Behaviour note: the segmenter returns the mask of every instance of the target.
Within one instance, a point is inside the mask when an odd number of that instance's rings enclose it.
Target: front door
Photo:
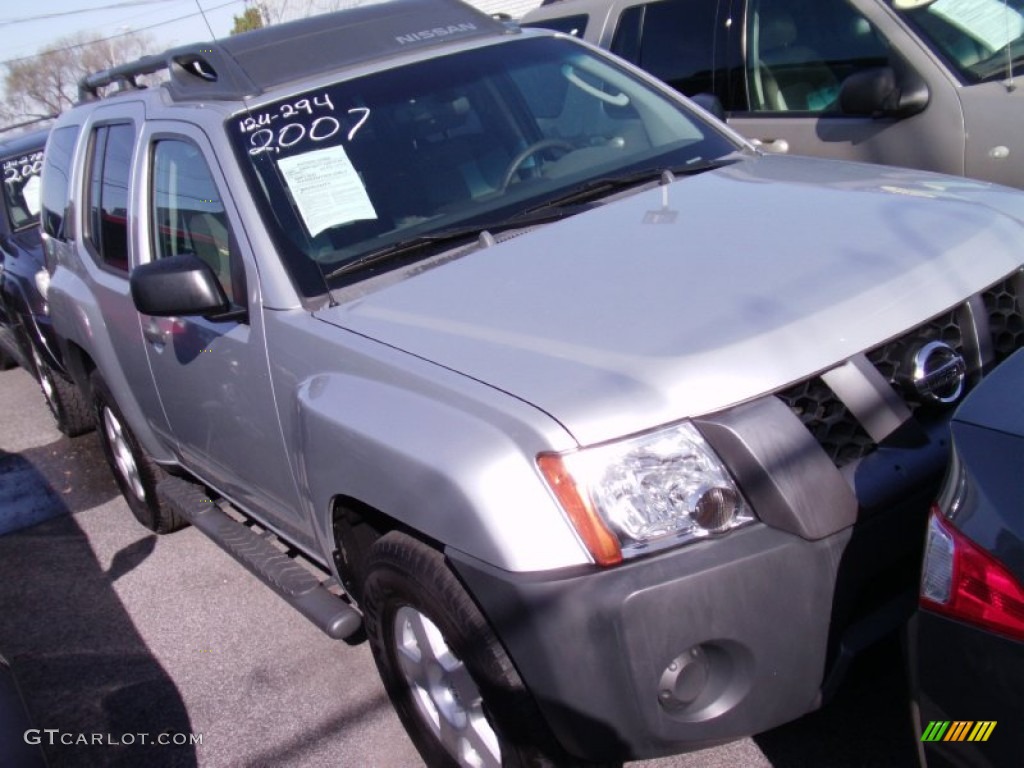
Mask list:
[[[200,132],[186,129],[173,137],[161,132],[159,126],[149,125],[147,198],[141,216],[139,253],[152,260],[192,252],[212,267],[235,310],[244,310],[236,320],[218,321],[197,317],[159,318],[139,314],[151,371],[170,430],[184,464],[199,477],[298,543],[308,541],[309,533],[298,517],[300,507],[277,413],[271,381],[256,288],[257,276],[254,269],[246,270],[245,241],[211,150]]]
[[[946,74],[925,56],[916,40],[874,3],[851,0],[747,0],[744,24],[744,82],[733,90],[728,124],[748,138],[757,141],[767,150],[910,167],[963,175],[964,129],[959,100]],[[839,104],[839,88],[846,77],[857,72],[893,65],[899,57],[915,71],[928,85],[929,103],[922,113],[901,119],[843,114]]]

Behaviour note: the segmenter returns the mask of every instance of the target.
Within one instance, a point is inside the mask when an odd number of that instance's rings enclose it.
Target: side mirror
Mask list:
[[[693,102],[718,119],[724,122],[726,118],[723,106],[718,96],[710,93],[700,93],[690,97]]]
[[[930,97],[927,85],[918,75],[907,68],[881,67],[864,70],[848,76],[842,83],[839,94],[839,103],[844,114],[904,118],[920,113],[927,107]]]
[[[154,316],[202,316],[212,320],[237,319],[242,312],[232,312],[230,303],[210,266],[193,253],[185,253],[137,266],[132,270],[129,280],[131,293],[136,309],[141,313]]]

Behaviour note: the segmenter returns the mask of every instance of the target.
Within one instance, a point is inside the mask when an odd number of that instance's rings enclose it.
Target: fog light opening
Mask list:
[[[659,702],[663,708],[671,711],[685,708],[696,702],[707,686],[712,673],[705,653],[701,647],[697,646],[678,656],[665,668],[659,683]]]

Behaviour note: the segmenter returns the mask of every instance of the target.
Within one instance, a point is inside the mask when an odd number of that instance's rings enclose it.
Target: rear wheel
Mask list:
[[[156,484],[163,475],[163,470],[151,460],[141,447],[126,422],[107,386],[99,374],[94,372],[91,379],[95,416],[104,452],[113,472],[117,483],[133,514],[142,525],[157,533],[168,533],[183,527],[186,523],[172,510],[161,504],[156,493]]]
[[[558,747],[533,699],[486,620],[438,551],[402,532],[390,532],[375,543],[368,558],[363,597],[366,630],[378,669],[394,706],[425,763],[433,768],[520,766],[562,766],[581,765]]]
[[[44,360],[34,345],[29,344],[37,379],[46,402],[61,432],[70,437],[78,436],[92,430],[94,426],[93,414],[87,397],[79,388],[54,372]]]

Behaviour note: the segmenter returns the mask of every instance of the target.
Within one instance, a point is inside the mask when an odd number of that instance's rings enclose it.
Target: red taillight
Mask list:
[[[952,542],[952,567],[950,575],[948,562],[943,562],[943,553],[925,552],[923,583],[927,584],[949,578],[948,598],[941,600],[932,599],[922,594],[920,601],[922,608],[1016,639],[1024,640],[1024,588],[1005,567],[959,531],[934,506],[930,525],[937,527],[943,536]]]

